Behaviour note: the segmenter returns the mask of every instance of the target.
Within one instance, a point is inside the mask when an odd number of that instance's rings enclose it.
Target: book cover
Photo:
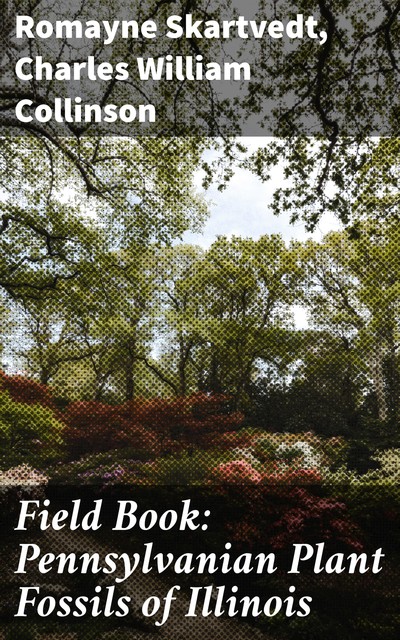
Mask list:
[[[6,640],[125,640],[158,637],[169,639],[303,639],[395,640],[399,629],[399,413],[400,391],[399,330],[399,2],[393,0],[205,1],[123,0],[115,5],[102,0],[3,0],[0,57],[0,319],[0,441],[1,571],[0,638]]]

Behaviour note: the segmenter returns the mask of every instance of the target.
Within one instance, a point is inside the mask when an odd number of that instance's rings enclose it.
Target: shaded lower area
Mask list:
[[[380,510],[366,494],[357,512],[324,495],[320,487],[283,487],[219,486],[191,488],[167,487],[80,488],[74,487],[47,487],[46,494],[31,496],[29,491],[10,493],[2,512],[0,611],[0,640],[125,640],[157,637],[178,640],[232,640],[319,639],[328,633],[333,640],[396,640],[400,628],[398,514],[396,501],[387,499]],[[26,517],[21,520],[21,500],[36,500],[25,507]],[[65,510],[65,528],[55,530],[62,521],[59,510]],[[374,564],[377,548],[383,556]],[[15,617],[18,611],[26,613],[26,617]],[[18,522],[27,530],[15,530]]]

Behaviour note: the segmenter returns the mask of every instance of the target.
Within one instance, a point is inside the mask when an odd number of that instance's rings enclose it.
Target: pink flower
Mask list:
[[[236,460],[229,462],[219,464],[213,471],[214,478],[223,483],[243,484],[246,483],[257,484],[261,482],[263,476],[255,469],[254,469],[250,463],[244,460]]]
[[[306,483],[309,484],[318,483],[322,481],[322,477],[318,469],[286,469],[279,471],[277,470],[272,473],[263,474],[262,481],[266,484],[297,484],[301,485]]]

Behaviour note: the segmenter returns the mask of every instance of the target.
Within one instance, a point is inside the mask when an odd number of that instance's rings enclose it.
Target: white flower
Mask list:
[[[233,449],[232,453],[237,457],[244,459],[251,463],[259,463],[259,460],[255,457],[250,449],[242,448],[238,447],[234,449]]]
[[[13,486],[40,486],[48,484],[48,477],[43,473],[34,469],[27,464],[21,464],[21,465],[11,468],[6,471],[0,473],[0,486],[12,487]]]
[[[292,444],[281,443],[278,447],[276,452],[278,456],[285,457],[285,454],[292,452],[296,452],[303,457],[302,464],[302,469],[307,469],[319,467],[321,462],[321,457],[319,453],[307,442],[303,441],[297,441]]]

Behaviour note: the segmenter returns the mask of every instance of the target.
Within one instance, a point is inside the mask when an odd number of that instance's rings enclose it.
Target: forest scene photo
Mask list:
[[[400,271],[398,50],[400,4],[394,1],[350,8],[348,2],[304,2],[301,10],[317,7],[328,29],[328,43],[314,54],[306,41],[282,58],[274,47],[267,53],[281,69],[270,86],[263,56],[247,95],[230,104],[209,87],[160,83],[165,103],[163,126],[155,136],[117,130],[99,132],[73,125],[23,124],[13,117],[16,102],[27,95],[51,105],[60,90],[56,80],[44,91],[40,81],[14,87],[7,83],[7,66],[21,51],[13,41],[0,58],[5,84],[0,89],[0,500],[2,516],[0,639],[66,640],[170,638],[283,639],[318,640],[327,632],[333,640],[395,640],[399,632],[398,565],[400,558]],[[378,575],[315,574],[311,563],[289,583],[284,571],[243,579],[238,594],[287,596],[288,584],[312,595],[314,606],[309,617],[259,614],[244,620],[215,619],[173,620],[156,631],[136,613],[127,620],[15,619],[13,612],[21,583],[13,571],[16,561],[14,524],[18,499],[47,499],[61,507],[66,497],[115,501],[121,496],[139,496],[144,506],[176,504],[190,496],[216,516],[207,538],[194,535],[183,542],[172,534],[159,539],[159,549],[177,552],[180,546],[212,552],[229,542],[236,554],[272,549],[285,567],[291,544],[324,542],[331,553],[361,554],[383,549],[386,565]],[[25,540],[40,541],[54,551],[111,546],[110,532],[58,540],[31,527]],[[31,582],[48,595],[94,589],[93,576],[37,576],[32,568]],[[208,3],[148,2],[135,15],[163,16],[165,11],[216,17]],[[53,1],[5,2],[2,36],[6,41],[15,11],[44,12]],[[137,548],[148,539],[138,532],[113,540],[114,546]],[[83,0],[76,15],[111,10],[103,3]],[[198,52],[192,40],[171,44],[171,51]],[[346,42],[341,14],[352,23],[352,37]],[[210,577],[231,589],[237,576]],[[116,83],[112,90],[115,102],[130,89]],[[263,111],[261,103],[280,99],[278,108]],[[207,42],[201,53],[212,56],[214,43]],[[104,52],[100,44],[93,52],[101,61]],[[241,125],[244,112],[252,125]],[[265,119],[254,130],[253,118]],[[364,20],[375,23],[368,32]]]

